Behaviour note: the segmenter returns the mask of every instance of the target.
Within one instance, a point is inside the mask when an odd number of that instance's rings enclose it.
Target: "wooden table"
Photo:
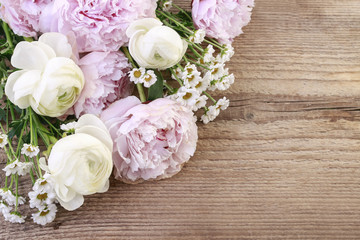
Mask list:
[[[132,185],[128,185],[112,180],[110,190],[106,193],[87,197],[84,206],[74,212],[59,211],[55,222],[46,227],[41,227],[30,222],[24,225],[8,224],[1,218],[0,239],[7,239],[72,239],[360,239],[360,27],[360,0],[257,0],[252,22],[235,42],[236,54],[232,60],[231,68],[236,74],[236,82],[226,94],[232,101],[230,108],[222,114],[216,122],[206,125],[199,124],[199,139],[197,153],[178,175],[168,180]],[[188,6],[191,0],[175,1],[183,6]]]

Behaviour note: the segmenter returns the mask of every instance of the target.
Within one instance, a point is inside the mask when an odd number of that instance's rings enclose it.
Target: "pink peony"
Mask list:
[[[116,179],[131,183],[152,179],[161,179],[170,177],[179,172],[184,164],[195,153],[197,138],[197,131],[196,120],[192,111],[169,99],[161,98],[153,101],[147,104],[141,104],[138,98],[131,96],[114,103],[102,113],[101,118],[105,123],[111,135],[114,142],[113,157],[115,168],[115,175]]]
[[[16,34],[21,36],[30,37],[36,37],[39,30],[39,19],[42,9],[53,0],[40,0],[36,1],[32,0],[0,0],[0,18],[4,21],[8,23],[10,27],[14,32]]]
[[[78,42],[79,52],[102,51],[116,51],[122,46],[128,42],[128,38],[125,32],[131,22],[138,19],[148,17],[154,17],[157,4],[157,0],[149,0],[145,1],[141,0],[77,0],[54,0],[54,2],[44,9],[40,21],[40,28],[42,32],[47,32],[51,31],[60,32],[66,34],[70,31],[74,32]]]
[[[84,74],[86,82],[83,90],[77,102],[74,106],[74,111],[77,117],[86,113],[98,115],[102,112],[102,110],[115,101],[128,96],[132,93],[132,85],[127,74],[131,69],[127,59],[123,53],[119,52],[93,52],[80,59],[79,64]]]
[[[193,20],[198,29],[205,29],[207,36],[217,39],[222,43],[226,44],[232,42],[234,38],[242,33],[242,27],[246,26],[249,22],[251,18],[251,11],[254,6],[254,0],[193,0],[192,5],[192,14]]]

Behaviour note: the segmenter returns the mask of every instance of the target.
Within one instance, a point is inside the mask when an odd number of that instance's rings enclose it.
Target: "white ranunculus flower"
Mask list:
[[[180,35],[174,30],[166,26],[162,26],[162,22],[154,18],[145,18],[133,22],[126,31],[127,36],[130,38],[129,45],[130,54],[140,66],[145,68],[164,69],[169,68],[177,64],[181,60],[187,49],[187,42],[181,39]]]
[[[36,113],[47,116],[56,117],[63,115],[76,102],[85,82],[83,73],[74,61],[75,59],[72,49],[72,47],[68,41],[66,36],[59,33],[45,33],[39,39],[39,41],[29,42],[21,42],[15,47],[13,55],[11,59],[11,63],[15,68],[22,69],[11,74],[6,83],[5,92],[11,102],[23,109],[31,106]]]
[[[88,195],[107,191],[109,187],[109,178],[111,174],[113,166],[112,157],[113,142],[109,133],[103,122],[99,118],[94,115],[86,114],[79,118],[75,128],[75,134],[60,139],[52,148],[48,161],[48,167],[42,161],[42,168],[48,172],[59,202],[64,208],[70,211],[79,208],[84,202],[84,195]]]

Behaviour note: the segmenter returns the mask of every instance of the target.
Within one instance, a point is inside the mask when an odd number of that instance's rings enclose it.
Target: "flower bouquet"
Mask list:
[[[234,81],[234,77],[224,65],[235,54],[230,42],[242,32],[242,27],[249,23],[254,0],[192,0],[192,11],[187,11],[168,0],[128,0],[83,0],[0,0],[1,35],[0,42],[0,94],[2,98],[0,113],[1,127],[0,146],[6,154],[3,171],[5,175],[0,187],[0,208],[5,220],[16,223],[24,223],[26,216],[20,212],[27,201],[33,210],[32,218],[35,223],[45,225],[55,219],[58,204],[70,211],[78,208],[84,203],[84,196],[107,191],[109,187],[109,178],[113,171],[116,179],[130,184],[173,177],[195,152],[197,140],[197,116],[206,125],[230,105],[228,98],[214,99],[210,94],[216,90],[227,90]],[[32,189],[27,193],[20,193],[19,188],[19,178],[27,178],[32,181]]]

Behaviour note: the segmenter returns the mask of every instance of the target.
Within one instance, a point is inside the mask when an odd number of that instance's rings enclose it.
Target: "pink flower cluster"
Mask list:
[[[31,37],[36,37],[38,32],[59,32],[69,36],[69,31],[75,35],[77,42],[79,52],[102,51],[116,51],[128,42],[128,38],[125,33],[129,24],[135,20],[147,17],[155,17],[155,10],[157,6],[157,0],[149,0],[145,1],[141,0],[51,0],[0,0],[0,18],[7,22],[15,33],[22,36]]]
[[[207,36],[217,39],[222,43],[226,44],[232,42],[234,38],[242,33],[242,27],[246,26],[250,22],[251,16],[251,11],[254,6],[254,0],[193,0],[192,5],[192,14],[193,20],[198,29],[205,29]]]
[[[197,131],[196,120],[192,111],[170,99],[164,98],[160,98],[147,104],[141,104],[140,100],[133,96],[131,96],[114,103],[102,113],[101,118],[107,127],[114,142],[113,158],[115,169],[115,177],[125,182],[140,182],[144,180],[168,178],[179,172],[184,164],[195,153],[197,138]]]
[[[85,86],[77,102],[74,107],[74,111],[77,117],[86,113],[98,115],[101,114],[102,110],[115,101],[121,98],[127,97],[131,94],[133,89],[127,73],[130,71],[131,67],[127,59],[123,53],[119,52],[91,52],[79,60],[79,65],[84,74],[86,81]]]
[[[39,30],[39,17],[42,13],[42,9],[44,9],[53,0],[36,0],[38,1],[30,0],[0,0],[0,18],[9,24],[10,28],[18,35],[28,37],[36,37]]]

